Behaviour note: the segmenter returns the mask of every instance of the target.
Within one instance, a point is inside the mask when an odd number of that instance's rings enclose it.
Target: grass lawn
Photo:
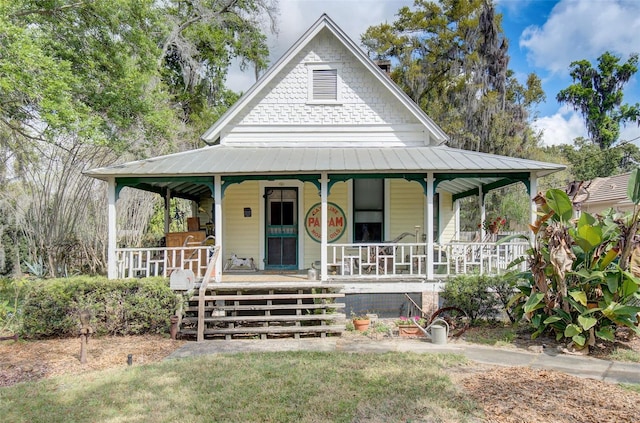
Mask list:
[[[0,389],[0,415],[5,422],[183,422],[349,422],[472,421],[481,414],[477,405],[466,399],[447,377],[447,370],[467,365],[462,356],[402,353],[364,354],[309,352],[219,355],[190,359],[165,361],[157,364],[46,379]]]

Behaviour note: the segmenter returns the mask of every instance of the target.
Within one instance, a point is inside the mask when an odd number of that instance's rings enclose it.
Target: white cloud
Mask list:
[[[580,137],[587,137],[586,129],[583,118],[571,109],[567,107],[562,107],[558,112],[553,115],[540,118],[532,123],[533,129],[542,133],[542,141],[543,145],[547,146],[563,144],[572,144],[574,139]]]
[[[542,26],[532,25],[525,29],[520,39],[520,47],[528,49],[527,57],[529,62],[537,67],[554,72],[565,72],[572,61],[584,59],[593,60],[606,51],[611,51],[626,60],[631,53],[639,51],[638,35],[640,31],[640,2],[627,0],[587,1],[561,0],[552,10],[548,20]]]
[[[635,144],[640,146],[640,127],[636,124],[630,124],[621,128],[620,141],[629,141]]]
[[[588,137],[583,117],[567,106],[564,106],[551,116],[542,117],[533,122],[532,126],[536,132],[542,132],[542,141],[543,145],[547,146],[563,144],[572,144],[575,139],[579,137],[589,138]],[[630,141],[640,146],[640,127],[634,123],[621,127],[619,141]]]

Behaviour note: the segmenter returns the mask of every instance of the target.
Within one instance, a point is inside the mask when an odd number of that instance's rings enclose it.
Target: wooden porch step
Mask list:
[[[249,316],[217,316],[205,317],[204,322],[211,322],[230,323],[241,322],[267,323],[270,322],[290,322],[313,321],[319,320],[321,321],[346,320],[346,315],[342,313],[329,313],[327,314],[317,314],[295,315],[271,315]],[[197,317],[185,317],[182,319],[184,323],[197,323],[198,319]]]
[[[339,333],[346,330],[346,325],[316,325],[314,326],[280,326],[258,327],[249,327],[217,328],[209,327],[205,329],[204,334],[207,335],[244,335],[248,336],[255,335],[282,334],[290,334],[321,333]],[[180,333],[192,335],[196,335],[197,329],[184,329]]]
[[[314,309],[337,309],[347,306],[343,303],[306,304],[299,304],[294,304],[263,305],[228,305],[222,306],[214,305],[205,307],[205,310],[210,311],[214,310],[227,311],[259,311],[263,310],[267,311],[278,310],[291,310]],[[198,312],[198,307],[185,307],[184,311],[191,312]]]
[[[204,295],[204,301],[214,301],[218,300],[229,301],[249,301],[272,300],[286,300],[309,299],[338,298],[342,298],[346,295],[343,293],[308,293],[296,294],[289,293],[285,294],[251,294],[229,295]],[[189,301],[198,301],[199,296],[192,296]]]

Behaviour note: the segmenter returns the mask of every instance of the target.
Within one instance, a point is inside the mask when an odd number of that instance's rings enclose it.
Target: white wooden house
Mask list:
[[[481,197],[490,190],[516,183],[525,184],[531,196],[535,196],[538,178],[562,169],[561,165],[454,149],[446,146],[447,135],[325,14],[201,137],[208,145],[200,149],[92,170],[86,174],[109,182],[109,278],[168,273],[177,266],[179,247],[168,247],[161,252],[116,248],[116,212],[119,191],[126,186],[155,192],[167,198],[176,197],[191,199],[202,223],[213,219],[217,252],[215,279],[221,282],[230,257],[251,258],[258,270],[272,272],[307,269],[317,262],[321,280],[398,280],[418,282],[434,281],[438,276],[473,270],[495,271],[520,252],[517,245],[499,247],[456,242],[457,200],[472,195]],[[203,274],[207,249],[191,243],[189,251],[196,264],[195,274]]]

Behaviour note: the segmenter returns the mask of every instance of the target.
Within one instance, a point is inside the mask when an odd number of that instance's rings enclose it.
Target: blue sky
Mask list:
[[[596,59],[606,51],[611,51],[626,61],[631,53],[640,51],[640,0],[498,0],[497,11],[503,14],[503,28],[509,41],[510,67],[523,84],[528,74],[534,72],[541,78],[547,100],[537,108],[537,117],[532,125],[543,134],[543,143],[547,145],[573,142],[574,137],[587,136],[582,117],[569,108],[558,104],[555,97],[559,91],[573,83],[568,73],[571,61],[586,59],[596,66]],[[279,0],[278,35],[269,37],[272,64],[325,12],[359,45],[361,35],[369,26],[394,21],[396,12],[403,6],[413,6],[413,0]],[[242,73],[236,69],[229,74],[228,83],[230,88],[239,91],[246,91],[254,82],[253,72]],[[625,85],[623,102],[633,104],[640,102],[640,71]],[[628,140],[640,145],[640,128],[635,124],[622,129],[621,140]]]

